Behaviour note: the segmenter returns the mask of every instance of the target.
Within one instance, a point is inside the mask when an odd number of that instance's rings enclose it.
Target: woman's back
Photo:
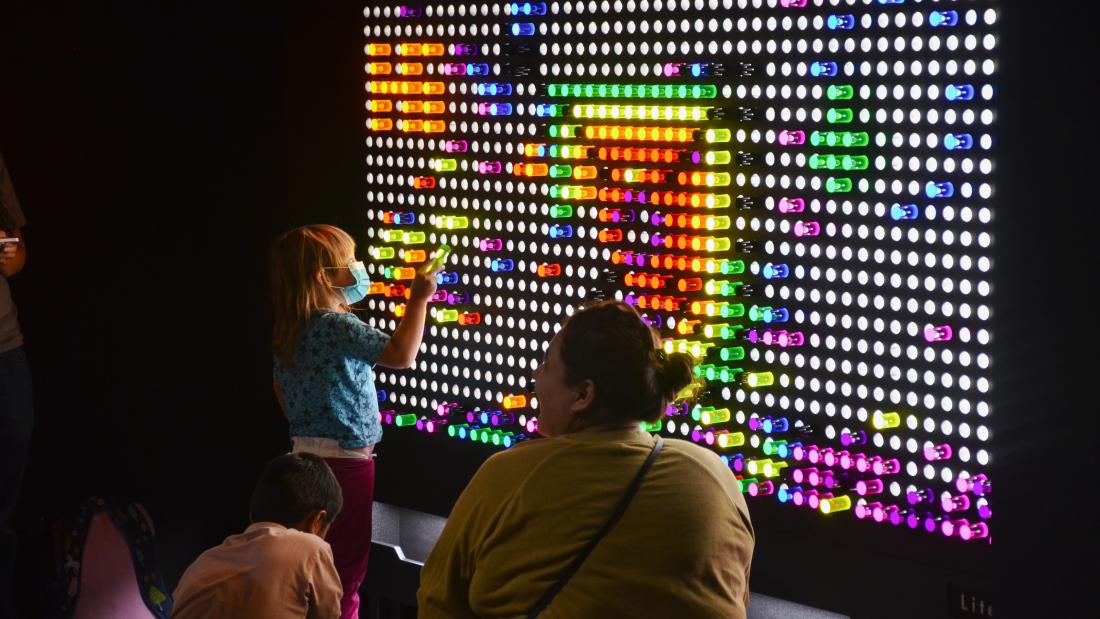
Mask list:
[[[552,585],[610,515],[652,447],[655,438],[636,430],[598,433],[579,433],[525,443],[494,456],[483,466],[456,505],[451,518],[465,526],[447,528],[428,561],[421,581],[421,617],[445,616],[511,617],[525,615]],[[621,520],[601,542],[541,617],[743,617],[748,588],[748,573],[754,542],[748,511],[733,475],[713,453],[685,441],[669,439]]]

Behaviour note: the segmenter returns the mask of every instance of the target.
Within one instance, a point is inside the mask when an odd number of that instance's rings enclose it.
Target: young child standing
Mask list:
[[[274,389],[288,420],[294,452],[310,452],[326,459],[343,491],[343,508],[327,536],[342,583],[341,618],[358,618],[359,599],[358,590],[365,575],[371,540],[371,520],[375,475],[373,449],[382,436],[373,368],[375,364],[394,369],[410,368],[422,342],[427,302],[436,289],[436,271],[416,274],[404,316],[391,337],[367,325],[350,311],[350,306],[364,298],[370,285],[365,266],[355,258],[355,242],[344,230],[328,225],[309,225],[289,231],[277,240],[272,251],[272,288],[274,304]]]

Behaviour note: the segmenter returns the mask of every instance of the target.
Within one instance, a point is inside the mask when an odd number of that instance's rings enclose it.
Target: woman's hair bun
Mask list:
[[[656,370],[656,375],[663,396],[670,401],[682,390],[692,382],[693,359],[685,353],[678,353],[667,354],[662,350],[658,350],[656,354],[657,365]]]

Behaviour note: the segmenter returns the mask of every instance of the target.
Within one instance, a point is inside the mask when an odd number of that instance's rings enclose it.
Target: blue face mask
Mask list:
[[[370,279],[364,264],[362,261],[357,261],[347,265],[356,281],[356,283],[348,286],[342,287],[341,290],[348,305],[352,305],[360,301],[366,297],[368,293],[370,285]]]

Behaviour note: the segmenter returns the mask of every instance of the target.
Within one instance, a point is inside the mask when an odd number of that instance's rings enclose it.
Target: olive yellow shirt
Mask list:
[[[525,617],[609,517],[655,442],[655,438],[638,430],[579,434],[527,441],[487,459],[458,500],[439,539],[422,570],[418,601],[420,618]],[[744,617],[754,536],[746,504],[733,474],[713,452],[683,440],[668,439],[626,512],[539,618],[566,619],[625,617]]]

